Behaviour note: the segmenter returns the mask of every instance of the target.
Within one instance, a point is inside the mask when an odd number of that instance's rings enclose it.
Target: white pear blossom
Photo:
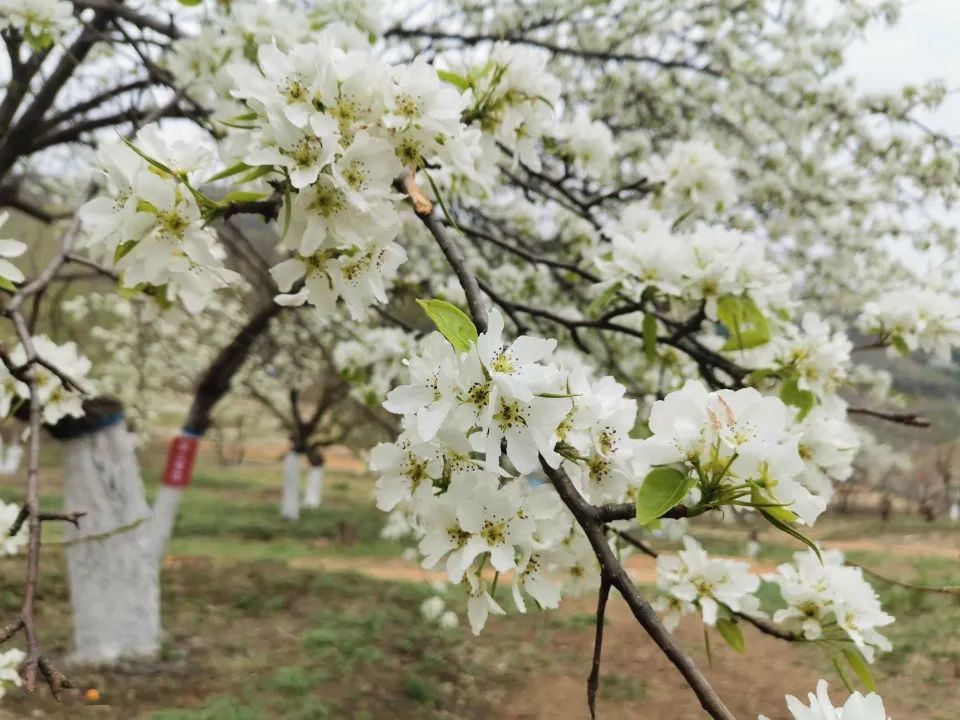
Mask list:
[[[870,693],[865,696],[859,692],[853,692],[842,706],[835,706],[829,696],[827,681],[822,679],[818,681],[816,694],[809,692],[807,705],[794,696],[786,696],[787,707],[795,720],[890,720],[885,710],[882,698],[875,693]],[[761,715],[758,720],[768,720],[765,716]]]
[[[23,272],[7,258],[14,258],[22,256],[26,251],[27,247],[25,243],[11,239],[0,239],[0,283],[6,281],[6,284],[22,282],[25,278]],[[4,225],[9,217],[9,212],[2,212],[0,215],[0,228]]]
[[[600,180],[606,180],[613,171],[612,163],[615,147],[613,134],[607,125],[600,121],[592,120],[586,112],[582,110],[577,112],[573,120],[558,125],[556,132],[557,137],[562,140],[567,151],[572,155],[574,167],[581,174]]]

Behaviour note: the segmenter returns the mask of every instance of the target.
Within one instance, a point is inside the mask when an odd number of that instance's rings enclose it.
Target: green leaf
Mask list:
[[[10,292],[15,292],[17,288],[12,281],[7,278],[0,276],[0,289],[6,290]]]
[[[176,173],[167,166],[151,157],[138,148],[131,142],[125,138],[122,138],[123,142],[138,155],[148,162],[151,165],[169,175],[176,177]]]
[[[274,171],[274,167],[271,165],[263,165],[255,167],[248,173],[238,179],[237,183],[247,183],[260,178]]]
[[[437,73],[438,77],[443,81],[455,86],[462,91],[467,91],[470,87],[470,80],[467,78],[459,74],[444,70],[438,70]]]
[[[463,232],[449,212],[445,202],[432,176],[424,168],[423,173],[427,178],[437,201],[440,206],[445,218],[450,224],[455,229],[463,236]]]
[[[252,167],[241,161],[222,170],[206,180],[205,183],[211,183],[234,175],[246,171]]]
[[[118,245],[115,250],[113,259],[114,265],[137,246],[138,241],[134,240],[129,240]]]
[[[739,653],[745,652],[745,642],[740,627],[736,621],[726,618],[719,618],[716,623],[716,628],[719,633],[730,646]]]
[[[49,48],[53,45],[54,37],[49,31],[45,30],[36,35],[28,26],[24,34],[24,39],[33,50],[39,52]]]
[[[246,191],[238,191],[230,191],[218,204],[224,206],[234,203],[248,202],[261,200],[269,196],[269,193]]]
[[[653,469],[648,473],[636,494],[635,501],[637,522],[642,526],[656,520],[679,503],[696,483],[696,479],[688,476],[684,473],[672,467],[662,467]]]
[[[452,304],[442,300],[434,299],[427,300],[417,299],[417,302],[434,323],[439,331],[451,344],[457,352],[466,352],[475,344],[478,338],[478,331],[471,319],[459,308]]]
[[[615,283],[607,287],[590,302],[587,308],[587,314],[592,316],[596,315],[610,304],[617,296],[620,290],[619,283]]]
[[[769,378],[776,377],[780,371],[774,368],[762,368],[751,371],[745,378],[745,383],[749,385],[755,386],[764,380]]]
[[[769,508],[763,507],[754,508],[772,525],[779,530],[801,541],[813,550],[822,564],[822,557],[818,546],[813,541],[798,530],[780,519],[775,515],[769,512]]]
[[[816,396],[811,391],[803,390],[798,387],[798,380],[795,375],[786,379],[781,386],[779,394],[781,400],[786,404],[799,408],[798,420],[802,420],[810,411],[813,408],[816,401]]]
[[[717,310],[718,319],[728,331],[730,337],[721,349],[724,351],[745,350],[757,347],[768,342],[771,336],[769,324],[766,318],[751,298],[747,295],[738,296],[728,295],[718,299]]]
[[[643,345],[644,352],[648,362],[652,363],[656,360],[657,324],[656,318],[651,314],[645,314],[642,325]]]
[[[907,356],[910,354],[910,350],[902,336],[898,335],[891,336],[890,342],[893,348],[902,356]]]
[[[831,659],[836,670],[847,690],[852,693],[854,688],[843,669],[840,661],[841,655],[833,655]]]
[[[791,511],[784,505],[764,496],[759,488],[755,486],[751,488],[751,501],[755,507],[762,507],[766,511],[783,522],[787,523],[797,521],[797,515]]]
[[[202,0],[178,0],[179,4],[188,7],[192,7],[200,5],[202,2]]]
[[[843,650],[843,654],[852,669],[866,689],[870,692],[876,692],[876,686],[868,665],[864,657],[857,649],[851,648],[847,648]]]
[[[284,170],[285,180],[283,191],[283,205],[284,209],[283,220],[283,225],[281,235],[281,241],[285,238],[290,226],[292,215],[292,207],[291,186],[288,173]]]

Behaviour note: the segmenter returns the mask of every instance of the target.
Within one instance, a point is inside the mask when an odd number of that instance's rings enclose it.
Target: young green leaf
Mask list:
[[[205,183],[211,183],[234,175],[250,169],[251,166],[241,161],[240,161],[215,174],[206,180]]]
[[[229,192],[218,204],[223,207],[227,206],[233,203],[250,202],[262,200],[270,195],[266,193],[247,191],[241,191],[237,190]]]
[[[645,314],[643,321],[642,329],[643,341],[643,347],[646,358],[649,363],[653,363],[656,359],[657,325],[656,318],[650,314]]]
[[[857,650],[853,648],[847,648],[843,650],[843,654],[852,669],[866,689],[871,692],[876,692],[876,686],[868,665],[862,654]]]
[[[478,338],[478,331],[471,319],[459,308],[452,304],[442,300],[434,299],[427,300],[417,299],[417,302],[434,323],[439,331],[451,344],[457,352],[468,352]]]
[[[737,622],[728,618],[721,618],[717,620],[716,628],[719,633],[730,646],[739,653],[745,652],[745,642],[740,628]]]
[[[467,78],[459,74],[444,70],[438,70],[437,73],[438,77],[443,81],[455,86],[462,91],[467,91],[470,87],[470,80]]]
[[[790,525],[769,512],[769,508],[763,507],[754,508],[772,525],[776,528],[788,534],[804,543],[813,550],[822,564],[822,557],[818,546],[812,540]]]
[[[905,357],[910,354],[910,350],[902,336],[898,335],[891,336],[890,342],[892,346],[900,355]]]
[[[679,503],[696,483],[695,479],[672,467],[662,467],[653,469],[648,473],[636,494],[635,502],[637,523],[643,526],[655,520]]]
[[[779,394],[781,400],[786,404],[799,408],[798,419],[801,420],[807,415],[814,406],[817,397],[810,391],[799,389],[796,375],[786,379],[781,386]]]
[[[137,246],[138,241],[134,240],[131,240],[118,244],[115,250],[113,259],[114,265]]]
[[[151,157],[138,148],[131,142],[125,138],[121,138],[127,146],[151,165],[169,175],[176,177],[176,173],[164,164]]]
[[[795,522],[797,519],[797,515],[791,511],[784,505],[764,496],[760,489],[755,486],[751,488],[751,501],[755,507],[763,507],[764,510],[781,521],[787,523]]]
[[[849,693],[850,692],[854,692],[854,688],[852,684],[844,671],[841,663],[842,655],[836,654],[831,657],[833,665]]]
[[[770,340],[771,334],[768,321],[762,312],[748,295],[737,296],[728,295],[719,299],[717,306],[717,318],[726,328],[730,337],[721,349],[725,351],[745,350],[757,347],[766,343]]]

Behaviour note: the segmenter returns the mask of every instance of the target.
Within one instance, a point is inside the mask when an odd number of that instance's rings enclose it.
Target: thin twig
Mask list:
[[[600,670],[605,619],[605,611],[611,587],[610,583],[606,576],[602,574],[598,595],[594,648],[591,672],[587,681],[587,692],[589,712],[592,720],[596,720],[596,697],[600,680]]]

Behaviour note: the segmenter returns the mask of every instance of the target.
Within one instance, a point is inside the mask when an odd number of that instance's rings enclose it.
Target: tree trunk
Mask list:
[[[318,508],[321,506],[323,497],[324,469],[323,465],[311,465],[308,472],[303,504],[307,508]]]
[[[66,528],[68,574],[74,622],[75,660],[87,663],[106,664],[125,658],[147,658],[156,656],[160,648],[161,623],[160,617],[159,567],[151,553],[149,533],[150,508],[146,500],[133,441],[120,415],[115,415],[81,435],[73,433],[64,440],[63,491],[65,508],[87,512],[77,530],[68,524]]]
[[[299,520],[300,508],[301,454],[291,451],[285,455],[283,465],[283,486],[281,500],[281,513],[284,518],[291,520]]]
[[[955,502],[951,504],[949,512],[949,516],[952,522],[956,522],[960,521],[960,504]]]

